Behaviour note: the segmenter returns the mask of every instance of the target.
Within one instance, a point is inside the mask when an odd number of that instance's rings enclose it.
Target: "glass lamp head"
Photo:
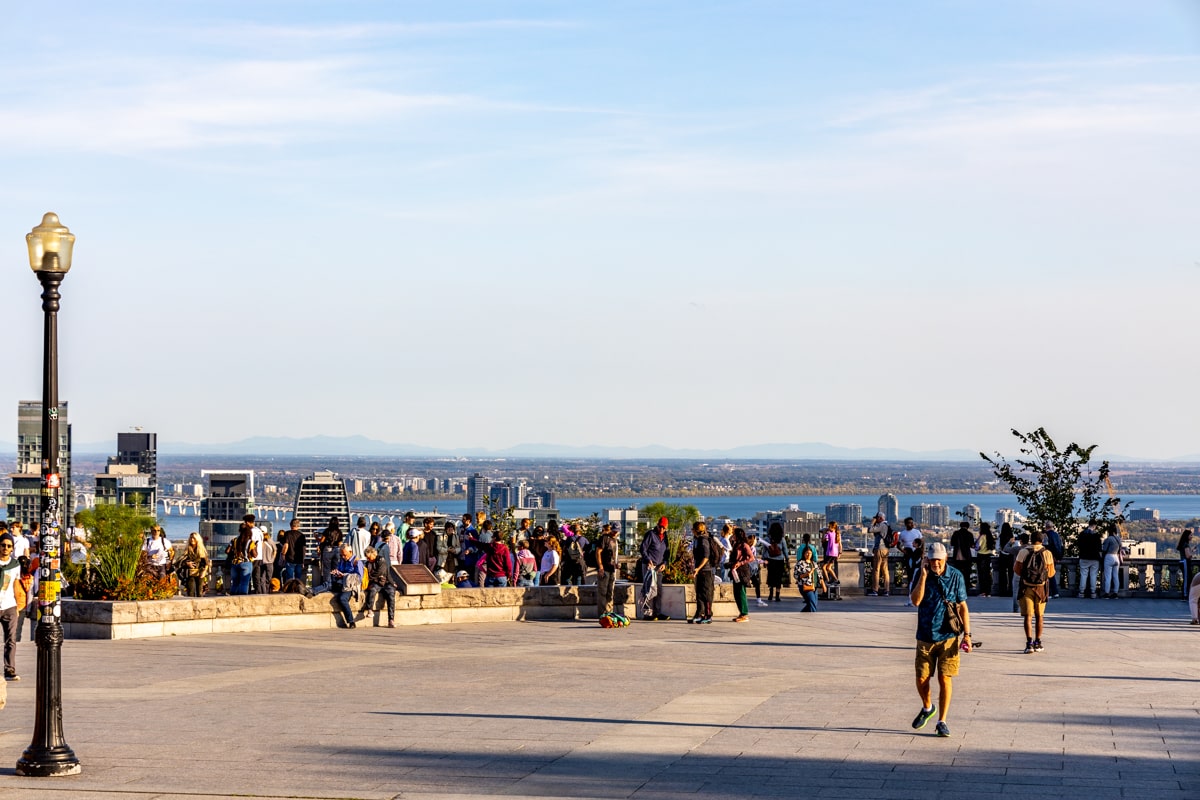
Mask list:
[[[65,273],[71,268],[73,246],[76,238],[66,226],[62,225],[56,213],[46,212],[41,223],[26,235],[31,267],[35,272],[50,271]],[[57,258],[46,258],[52,254]]]

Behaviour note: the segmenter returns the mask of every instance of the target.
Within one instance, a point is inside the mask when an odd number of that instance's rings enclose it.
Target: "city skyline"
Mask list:
[[[14,6],[0,35],[0,138],[7,156],[0,243],[11,255],[0,276],[12,336],[0,410],[39,393],[38,288],[24,265],[24,234],[52,209],[79,238],[59,317],[60,396],[70,400],[76,442],[100,442],[139,424],[168,442],[220,443],[260,437],[349,436],[449,450],[499,451],[518,444],[719,450],[775,442],[827,442],[838,447],[1015,452],[1010,430],[1045,426],[1055,438],[1151,461],[1200,454],[1189,401],[1200,387],[1173,357],[1190,343],[1192,300],[1200,282],[1194,143],[1200,133],[1200,10],[1184,3],[1035,3],[785,4],[752,1],[734,4],[350,3],[60,3],[53,27],[39,23],[35,7]]]

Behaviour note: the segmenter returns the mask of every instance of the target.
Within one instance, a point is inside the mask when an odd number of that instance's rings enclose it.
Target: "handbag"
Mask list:
[[[964,626],[956,606],[948,602],[942,590],[940,578],[936,582],[941,599],[946,610],[946,612],[943,617],[943,625],[953,633],[955,637],[960,637],[964,632]]]

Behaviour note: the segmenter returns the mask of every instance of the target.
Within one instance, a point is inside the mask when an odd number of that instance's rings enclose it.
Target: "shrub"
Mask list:
[[[122,600],[168,599],[176,593],[178,584],[174,576],[158,577],[150,568],[148,557],[142,550],[146,530],[156,523],[156,519],[134,508],[118,505],[102,505],[77,513],[75,523],[88,531],[90,549],[86,565],[67,564],[66,577],[74,586],[74,596],[81,599]]]

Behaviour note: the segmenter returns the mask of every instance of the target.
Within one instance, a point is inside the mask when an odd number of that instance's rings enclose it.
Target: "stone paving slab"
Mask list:
[[[752,611],[750,624],[634,623],[628,630],[605,630],[588,621],[511,622],[412,628],[251,632],[126,641],[67,641],[63,648],[64,729],[84,768],[79,776],[41,779],[16,778],[12,767],[31,740],[35,650],[29,641],[18,645],[18,665],[26,680],[9,685],[9,706],[0,713],[0,799],[162,800],[240,797],[435,800],[489,797],[703,799],[731,797],[928,798],[1200,798],[1200,629],[1187,625],[1186,605],[1163,600],[1051,601],[1044,654],[1024,655],[1020,621],[1004,598],[971,600],[973,629],[984,648],[964,658],[949,717],[953,736],[944,740],[909,726],[918,706],[911,662],[916,615],[896,596],[823,603],[819,614],[798,614],[798,598]]]

